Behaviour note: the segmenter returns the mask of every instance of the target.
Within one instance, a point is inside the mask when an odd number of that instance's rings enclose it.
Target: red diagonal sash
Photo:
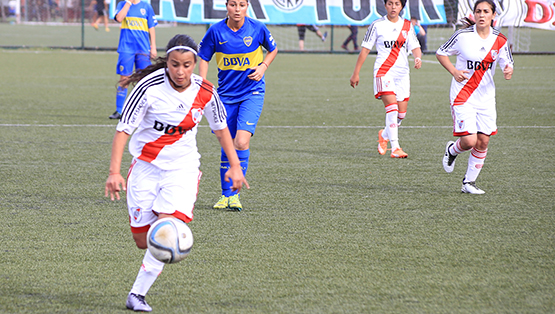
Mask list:
[[[462,105],[469,99],[472,94],[478,87],[484,75],[489,68],[490,64],[495,61],[493,55],[495,53],[497,53],[496,58],[498,56],[500,49],[506,42],[506,38],[503,36],[498,36],[492,47],[485,57],[481,62],[482,65],[488,65],[488,66],[481,66],[480,69],[475,70],[472,76],[468,80],[461,90],[457,95],[452,105]]]
[[[387,58],[381,66],[378,71],[376,75],[378,77],[384,76],[395,63],[398,57],[400,49],[404,44],[407,38],[403,34],[408,35],[410,28],[410,21],[405,19],[403,26],[398,37],[397,42],[392,48],[390,53]]]
[[[149,162],[155,159],[163,148],[176,142],[183,137],[183,135],[194,127],[198,122],[193,121],[193,109],[203,109],[212,96],[211,88],[205,88],[201,87],[198,92],[191,108],[185,118],[181,121],[179,125],[174,128],[172,133],[166,133],[164,134],[154,141],[145,144],[138,159]]]

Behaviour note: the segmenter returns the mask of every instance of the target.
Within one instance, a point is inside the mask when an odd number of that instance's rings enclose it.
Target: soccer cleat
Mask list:
[[[323,38],[321,38],[324,43],[328,35],[328,32],[325,32],[322,37]]]
[[[98,30],[99,29],[97,24],[95,23],[92,24],[92,26],[96,29],[94,30]]]
[[[107,26],[105,29],[106,32],[110,32],[110,30]]]
[[[407,158],[408,156],[401,148],[400,148],[395,149],[391,154],[391,158]]]
[[[455,162],[457,155],[451,155],[449,151],[449,148],[455,143],[452,141],[448,141],[446,145],[445,151],[442,162],[444,170],[448,173],[450,173],[454,170]]]
[[[467,182],[463,182],[461,190],[463,193],[476,194],[484,194],[485,192],[477,187],[475,181]]]
[[[378,151],[380,155],[385,155],[385,154],[387,150],[387,146],[388,140],[384,139],[382,136],[383,129],[380,129],[378,133],[378,140],[379,144],[378,147]]]
[[[131,292],[128,296],[126,303],[126,308],[135,311],[137,311],[149,312],[153,310],[152,309],[146,302],[144,296],[132,293]]]
[[[223,195],[222,194],[220,198],[218,201],[213,207],[215,209],[224,209],[228,208],[229,199],[230,198]]]
[[[349,51],[349,50],[346,45],[342,44],[344,45],[341,45],[341,48],[347,51]]]
[[[119,112],[115,111],[112,115],[109,116],[109,119],[119,119],[117,120],[121,119],[121,114]]]
[[[242,210],[242,206],[239,200],[239,195],[237,194],[229,197],[229,205],[228,205],[230,209],[240,211]]]

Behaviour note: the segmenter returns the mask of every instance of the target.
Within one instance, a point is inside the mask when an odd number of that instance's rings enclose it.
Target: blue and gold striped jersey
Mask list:
[[[140,52],[149,54],[150,50],[150,38],[149,29],[158,25],[154,12],[150,4],[142,1],[137,4],[131,5],[127,15],[124,19],[121,24],[120,38],[117,51],[120,53],[136,53]],[[118,3],[115,15],[122,9],[125,4],[125,0]]]
[[[215,53],[218,67],[218,93],[221,99],[225,103],[236,103],[248,98],[253,93],[264,93],[265,89],[265,80],[256,81],[249,79],[248,75],[255,71],[251,68],[258,66],[263,61],[264,57],[263,48],[270,52],[276,49],[276,44],[271,34],[264,24],[248,17],[245,17],[245,24],[236,32],[232,31],[227,25],[227,18],[210,27],[199,45],[199,57],[206,61],[210,61]]]

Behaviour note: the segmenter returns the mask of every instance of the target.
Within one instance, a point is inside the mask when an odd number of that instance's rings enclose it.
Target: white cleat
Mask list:
[[[145,298],[144,296],[132,293],[131,292],[128,296],[126,304],[127,309],[129,309],[135,311],[139,311],[148,312],[152,311],[152,308],[146,303]]]
[[[475,181],[467,182],[463,182],[461,190],[463,193],[476,194],[485,194],[485,192],[477,187]]]
[[[449,149],[454,143],[453,141],[449,141],[446,145],[445,151],[442,162],[444,170],[448,173],[450,173],[454,170],[455,162],[457,155],[452,155],[449,153]]]

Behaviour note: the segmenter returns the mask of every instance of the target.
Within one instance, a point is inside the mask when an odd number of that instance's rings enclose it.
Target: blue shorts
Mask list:
[[[143,69],[150,65],[151,65],[150,57],[149,53],[139,52],[137,53],[119,53],[117,67],[117,74],[124,76],[130,76],[133,72],[133,66],[135,66],[135,70]]]
[[[227,125],[232,137],[234,139],[238,130],[244,130],[249,132],[254,135],[256,127],[262,111],[264,100],[264,93],[259,93],[257,94],[252,94],[249,98],[237,103],[224,103],[227,113]]]

